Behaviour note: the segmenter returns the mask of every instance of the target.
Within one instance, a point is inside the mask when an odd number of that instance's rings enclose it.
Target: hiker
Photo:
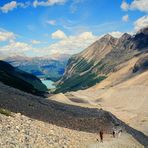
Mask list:
[[[118,137],[120,137],[122,132],[122,130],[119,130],[118,133]]]
[[[100,142],[103,142],[103,131],[101,129],[99,134],[100,136]]]
[[[113,131],[112,135],[113,133],[113,138],[117,137],[116,136],[116,133],[114,129]]]
[[[112,132],[114,139],[117,135],[117,137],[120,137],[122,132],[122,130],[116,131],[117,130],[113,130],[113,134]]]

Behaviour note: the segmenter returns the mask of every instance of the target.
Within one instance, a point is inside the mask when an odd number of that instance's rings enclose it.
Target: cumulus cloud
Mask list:
[[[57,30],[57,31],[51,34],[52,39],[63,39],[67,38],[66,34],[62,31],[61,30]]]
[[[79,37],[80,39],[85,40],[91,39],[94,38],[94,34],[93,36],[92,32],[84,32],[80,34]]]
[[[115,32],[110,32],[109,34],[114,37],[116,38],[120,38],[123,34],[124,33],[117,31],[113,31]]]
[[[138,10],[144,12],[148,12],[148,0],[134,0],[129,4],[124,0],[123,0],[121,6],[121,7],[124,11],[131,10]]]
[[[56,25],[56,20],[48,20],[46,23],[50,25],[54,25],[52,26]]]
[[[10,1],[12,2],[8,3],[1,7],[1,11],[4,13],[8,13],[7,12],[12,10],[16,8],[17,6],[17,2],[15,1]]]
[[[0,42],[5,41],[9,41],[14,40],[16,36],[13,32],[9,32],[4,30],[0,30]]]
[[[131,3],[130,8],[134,10],[136,9],[144,12],[148,12],[148,0],[135,0]]]
[[[0,52],[4,54],[2,55],[9,56],[24,55],[25,53],[26,52],[30,50],[32,50],[32,48],[29,44],[22,42],[10,41],[12,42],[8,42],[10,43],[6,45],[0,47]]]
[[[129,5],[126,1],[122,1],[121,8],[122,10],[127,11],[129,9]]]
[[[0,48],[0,52],[2,53],[2,52],[6,54],[7,53],[11,54],[11,56],[22,55],[20,56],[27,55],[29,54],[27,53],[31,53],[31,55],[38,56],[45,56],[55,54],[74,54],[78,53],[83,50],[89,46],[97,40],[103,36],[97,36],[95,35],[91,32],[84,32],[77,35],[69,35],[71,36],[66,35],[63,31],[59,30],[58,30],[50,36],[56,39],[60,39],[60,40],[47,46],[41,48],[37,48],[33,47],[33,44],[37,44],[40,43],[36,40],[32,40],[32,46],[26,43],[22,42],[17,42],[13,41],[6,45]],[[108,33],[117,38],[119,38],[124,33],[120,32],[117,31],[115,32]],[[63,35],[58,35],[61,33]]]
[[[51,6],[57,4],[63,4],[67,1],[65,0],[51,0],[41,1],[35,0],[33,3],[34,8],[35,7],[40,6]]]
[[[129,15],[125,15],[122,17],[122,21],[127,22],[128,22],[129,18]]]
[[[29,6],[37,7],[40,6],[51,6],[57,4],[63,4],[68,0],[50,0],[42,1],[34,0],[33,3],[32,3],[28,1],[23,3],[23,2],[12,1],[3,5],[4,6],[0,7],[0,10],[4,13],[8,13],[8,12],[13,10],[19,7],[21,8],[25,8]]]
[[[33,49],[31,46],[32,45],[26,44],[28,43],[20,42],[16,41],[16,39],[17,35],[12,32],[9,32],[1,28],[0,29],[0,42],[8,41],[9,42],[4,42],[6,43],[0,45],[0,51],[1,57],[5,57],[19,55],[23,55],[26,54],[24,53]]]
[[[137,32],[139,29],[140,29],[148,26],[148,16],[144,16],[140,18],[134,22],[134,26],[136,27],[134,27]]]
[[[73,54],[77,53],[81,51],[87,47],[99,38],[91,33],[93,32],[84,32],[80,34],[75,36],[68,36],[65,38],[64,38],[57,42],[52,44],[47,47],[46,47],[43,49],[42,49],[46,55],[49,54],[61,53],[62,55],[62,53]],[[40,52],[39,49],[38,52]]]
[[[0,6],[0,10],[4,13],[8,13],[8,12],[13,10],[14,9],[18,7],[25,8],[29,6],[30,4],[30,2],[20,3],[21,2],[12,1],[8,3],[7,3],[1,7]]]

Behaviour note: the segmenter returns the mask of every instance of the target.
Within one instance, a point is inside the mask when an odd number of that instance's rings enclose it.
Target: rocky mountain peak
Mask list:
[[[104,40],[105,41],[114,40],[115,38],[109,34],[107,34],[103,36],[100,40],[100,41]]]
[[[121,37],[120,39],[123,40],[127,40],[132,37],[131,36],[131,35],[127,33],[124,33]]]

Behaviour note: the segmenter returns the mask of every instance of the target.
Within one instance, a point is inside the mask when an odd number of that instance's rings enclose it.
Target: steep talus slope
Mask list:
[[[135,147],[133,148],[143,148],[143,146],[139,143],[130,135],[125,133],[119,138],[113,138],[109,135],[105,135],[104,142],[102,143],[97,142],[96,140],[98,136],[99,135],[95,134],[73,130],[66,128],[47,123],[32,119],[20,114],[21,113],[16,113],[18,114],[13,114],[13,117],[8,117],[0,114],[0,147],[4,148],[11,147],[19,147],[23,148],[30,147],[37,148],[35,147],[44,148],[84,148],[88,147],[89,148],[93,148],[93,144],[95,148],[113,148],[111,147],[116,148],[122,147],[127,148]]]
[[[108,112],[102,110],[94,109],[83,108],[81,107],[71,105],[67,105],[50,100],[49,100],[34,96],[30,94],[25,93],[0,83],[0,108],[8,109],[9,110],[13,112],[19,112],[27,116],[40,120],[51,123],[56,125],[73,129],[78,130],[90,132],[96,132],[101,128],[105,128],[107,133],[108,132],[109,132],[116,123],[117,121],[113,119],[112,118]]]
[[[79,54],[78,54],[74,56],[69,60],[67,68],[65,73],[63,77],[58,83],[56,92],[62,92],[73,91],[81,89],[85,89],[91,86],[92,86],[108,77],[109,74],[118,70],[118,66],[123,63],[140,54],[144,53],[148,51],[148,28],[146,28],[141,30],[136,34],[132,36],[126,33],[122,35],[122,37],[118,39],[116,39],[108,35],[105,36],[96,42]]]
[[[47,90],[46,86],[35,76],[31,74],[27,73],[16,68],[15,68],[6,62],[2,61],[0,61],[0,81],[6,84],[24,91],[27,92],[35,94],[40,95],[44,94]]]
[[[17,147],[25,147],[29,146],[34,147],[70,147],[74,148],[77,147],[86,147],[92,143],[96,143],[97,136],[100,129],[104,130],[105,137],[104,140],[106,144],[110,143],[117,147],[120,145],[127,146],[122,142],[128,140],[128,147],[134,146],[139,148],[143,145],[148,145],[147,141],[147,137],[138,131],[129,127],[110,113],[103,110],[102,109],[86,108],[70,105],[68,105],[45,99],[32,95],[10,87],[0,83],[0,108],[7,109],[13,112],[16,112],[17,114],[12,113],[12,117],[6,117],[0,114],[0,146],[4,147],[8,147],[12,146]],[[113,128],[123,129],[125,135],[115,144],[113,140],[110,135]],[[136,134],[132,137],[126,133]]]

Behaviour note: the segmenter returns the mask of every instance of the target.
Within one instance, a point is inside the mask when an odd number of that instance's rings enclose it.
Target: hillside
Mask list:
[[[6,62],[2,61],[0,61],[0,81],[7,85],[11,86],[15,88],[17,88],[26,92],[27,92],[38,95],[43,95],[47,90],[46,86],[35,76],[26,72],[23,71],[16,68],[15,68]]]
[[[81,89],[85,89],[94,85],[107,78],[109,74],[118,70],[120,64],[124,63],[134,57],[144,53],[148,51],[148,28],[144,28],[132,36],[126,33],[122,35],[119,39],[114,38],[110,35],[106,35],[97,41],[79,54],[73,56],[68,62],[68,63],[65,74],[64,75],[58,83],[56,93],[60,92],[75,91]]]
[[[112,114],[101,109],[89,108],[80,107],[56,102],[48,99],[43,99],[39,97],[28,94],[0,83],[0,146],[3,147],[52,147],[65,147],[63,148],[69,147],[73,148],[82,147],[82,148],[91,147],[96,145],[104,147],[106,144],[106,147],[112,146],[116,148],[120,146],[127,147],[131,147],[142,148],[144,144],[144,146],[148,145],[147,141],[147,137],[138,131],[130,127],[119,120]],[[111,133],[114,128],[118,128],[123,130],[124,132],[121,138],[116,140],[112,138]],[[103,129],[105,134],[104,143],[100,145],[97,141],[99,129]],[[6,111],[8,116],[4,116]]]
[[[148,133],[148,126],[147,128],[148,120],[148,109],[147,111],[148,105],[148,100],[147,102],[148,94],[148,64],[147,66],[148,58],[148,54],[145,53],[135,57],[128,61],[122,64],[118,65],[118,70],[115,72],[110,73],[107,78],[103,81],[97,84],[96,85],[85,90],[81,90],[74,92],[69,92],[65,94],[65,97],[62,97],[62,95],[51,96],[50,98],[57,101],[63,102],[68,104],[72,104],[80,106],[102,108],[111,112],[124,122],[141,131],[147,135]]]

